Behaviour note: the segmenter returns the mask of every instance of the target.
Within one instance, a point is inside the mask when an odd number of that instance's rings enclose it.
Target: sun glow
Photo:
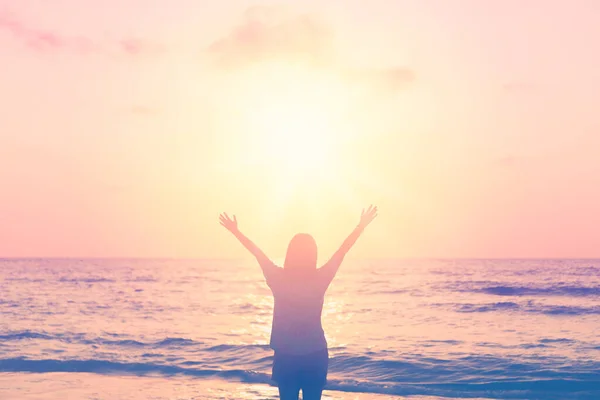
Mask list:
[[[357,161],[356,154],[361,154],[361,144],[367,139],[354,122],[367,118],[363,110],[357,115],[352,112],[357,108],[351,83],[337,71],[302,65],[291,65],[283,63],[269,63],[254,66],[229,74],[223,88],[223,110],[227,110],[224,120],[228,121],[227,136],[229,143],[224,142],[224,155],[231,171],[231,179],[239,179],[241,170],[251,186],[256,185],[263,209],[261,221],[265,224],[279,224],[283,218],[290,218],[298,226],[321,220],[329,209],[361,210],[366,185],[372,184],[374,179]],[[361,182],[367,174],[366,182]]]
[[[266,161],[271,163],[289,178],[296,178],[312,176],[335,167],[334,146],[336,132],[324,110],[320,110],[313,107],[299,107],[295,104],[272,104],[263,106],[252,115],[253,124],[257,130],[261,132],[256,144]]]
[[[340,144],[344,141],[349,133],[342,121],[346,99],[343,84],[334,76],[304,68],[281,65],[269,65],[247,71],[243,97],[246,103],[242,118],[249,136],[247,153],[253,160],[276,170],[281,179],[286,180],[286,184],[307,180],[316,182],[327,176],[338,174]]]

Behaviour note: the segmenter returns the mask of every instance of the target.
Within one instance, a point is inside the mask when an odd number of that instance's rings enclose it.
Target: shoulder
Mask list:
[[[267,281],[267,284],[271,287],[280,283],[283,281],[284,272],[283,268],[282,268],[271,262],[266,265],[261,265],[263,269],[265,277]]]

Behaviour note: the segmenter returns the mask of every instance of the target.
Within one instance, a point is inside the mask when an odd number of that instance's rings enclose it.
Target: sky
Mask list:
[[[282,257],[292,234],[305,231],[314,235],[324,260],[358,223],[361,208],[376,203],[381,213],[351,253],[356,257],[600,257],[600,113],[600,3],[594,0],[554,1],[401,0],[345,1],[251,1],[143,0],[84,2],[77,0],[0,0],[0,257],[241,257],[244,251],[217,222],[220,211],[237,215],[241,230],[274,258]]]

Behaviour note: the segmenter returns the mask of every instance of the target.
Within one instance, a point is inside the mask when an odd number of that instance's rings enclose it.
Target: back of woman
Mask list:
[[[271,346],[274,350],[289,354],[306,354],[328,348],[321,322],[321,317],[326,287],[319,279],[319,275],[316,270],[300,275],[284,270],[276,279],[266,279],[271,289],[274,297],[274,310],[271,337]]]
[[[377,208],[370,206],[367,210],[363,210],[359,224],[325,265],[317,269],[317,247],[313,237],[307,234],[298,234],[291,240],[287,250],[283,268],[278,267],[251,241],[238,230],[236,217],[232,219],[226,214],[220,215],[220,223],[237,237],[245,247],[256,257],[274,297],[274,311],[270,345],[274,351],[272,379],[278,384],[281,400],[297,400],[301,390],[304,400],[319,400],[326,383],[329,358],[327,344],[321,321],[325,292],[336,274],[346,254],[354,244],[364,229],[377,215]]]
[[[328,348],[321,324],[321,316],[325,293],[327,286],[320,278],[317,268],[317,246],[314,238],[310,235],[302,233],[294,236],[288,246],[283,268],[274,268],[268,269],[265,275],[267,283],[271,289],[274,296],[274,312],[271,336],[271,347],[277,352],[296,355],[307,354]]]

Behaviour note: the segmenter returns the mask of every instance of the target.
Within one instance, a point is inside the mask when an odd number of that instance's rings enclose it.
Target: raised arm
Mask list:
[[[280,269],[269,259],[263,251],[259,248],[247,237],[239,230],[236,217],[234,215],[232,220],[226,213],[220,214],[220,224],[232,233],[240,242],[257,260],[262,270],[264,275],[268,282],[272,278],[274,274],[278,273]]]
[[[344,241],[340,247],[325,265],[319,269],[319,271],[325,284],[328,285],[333,280],[345,256],[353,246],[364,230],[373,220],[377,215],[377,207],[370,206],[367,210],[363,209],[359,223],[349,236]]]

